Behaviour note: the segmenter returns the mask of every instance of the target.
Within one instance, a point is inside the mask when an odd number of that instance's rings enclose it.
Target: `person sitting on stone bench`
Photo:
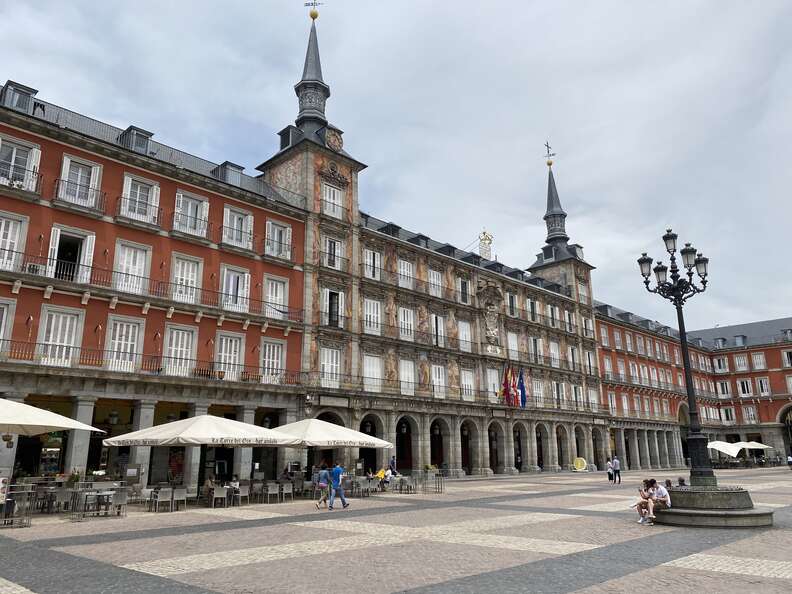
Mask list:
[[[671,499],[668,490],[662,485],[658,484],[655,479],[650,479],[649,484],[649,492],[650,496],[647,502],[647,516],[651,522],[655,519],[654,510],[657,509],[667,509],[671,507]]]

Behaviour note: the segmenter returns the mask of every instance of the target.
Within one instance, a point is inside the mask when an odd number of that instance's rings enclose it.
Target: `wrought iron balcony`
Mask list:
[[[208,239],[212,237],[213,225],[209,220],[189,215],[176,211],[173,217],[172,231],[202,239]]]
[[[320,253],[321,264],[323,267],[342,272],[349,272],[349,259],[341,256],[333,252],[323,252]]]
[[[137,198],[122,195],[118,197],[116,211],[116,217],[126,221],[134,222],[156,227],[160,227],[161,223],[161,219],[162,209],[148,201]]]
[[[78,184],[65,179],[58,179],[55,183],[55,190],[53,198],[53,202],[69,205],[74,205],[101,215],[105,212],[106,204],[105,192],[102,191],[89,185]]]
[[[263,255],[290,262],[293,261],[293,249],[291,244],[278,241],[271,238],[265,238],[263,241]]]
[[[15,190],[36,194],[41,194],[42,175],[36,170],[5,162],[0,162],[0,186],[6,187]]]

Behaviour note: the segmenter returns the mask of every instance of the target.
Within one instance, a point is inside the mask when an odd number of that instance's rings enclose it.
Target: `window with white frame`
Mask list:
[[[600,326],[601,342],[602,346],[606,347],[610,346],[609,334],[607,326],[602,325]]]
[[[167,375],[179,376],[186,377],[191,375],[195,364],[195,353],[197,333],[197,329],[184,327],[172,326],[168,326],[166,331],[165,344],[165,353],[164,370]]]
[[[87,284],[92,281],[92,267],[95,242],[95,235],[91,232],[53,226],[50,233],[50,240],[46,270],[46,275],[58,279]]]
[[[134,372],[140,368],[141,360],[141,346],[143,335],[143,320],[111,316],[108,321],[108,336],[106,362],[108,369],[113,371]]]
[[[720,416],[722,421],[729,424],[733,424],[735,420],[734,407],[722,407],[720,410]]]
[[[457,282],[458,302],[465,304],[471,304],[470,285],[470,279],[461,276],[457,278]]]
[[[325,214],[334,218],[341,219],[343,218],[343,190],[340,188],[323,181],[322,186],[322,195],[323,201],[322,212]]]
[[[460,383],[461,399],[464,401],[473,401],[475,396],[475,386],[474,371],[471,369],[463,369],[460,370]]]
[[[225,205],[224,208],[223,219],[222,242],[229,245],[249,250],[253,250],[253,232],[254,218],[251,213]]]
[[[40,333],[41,365],[68,367],[79,357],[78,352],[81,341],[82,314],[72,309],[58,308],[49,308],[45,306],[43,313],[44,322]]]
[[[680,365],[680,352],[679,348],[675,347],[674,350],[674,361],[676,365]]]
[[[589,338],[595,338],[594,329],[594,325],[593,320],[587,317],[583,318],[584,331],[584,335]]]
[[[575,332],[574,313],[565,309],[564,314],[565,324],[565,328],[566,332],[571,333]]]
[[[381,280],[381,253],[377,251],[368,248],[363,250],[363,273],[365,278],[376,280]]]
[[[646,343],[646,353],[648,357],[652,357],[654,356],[653,351],[652,340],[647,338]]]
[[[577,385],[572,385],[572,392],[573,400],[575,408],[578,408],[581,404],[582,390],[581,386]]]
[[[623,393],[621,397],[622,405],[622,413],[624,416],[628,416],[630,411],[629,400],[628,396],[624,394]]]
[[[663,416],[667,418],[670,416],[670,406],[668,401],[663,399],[662,404],[662,408]]]
[[[661,347],[659,341],[655,341],[655,357],[658,359],[662,358],[661,357]]]
[[[684,384],[684,379],[682,373],[677,373],[677,382],[679,386],[684,387],[685,383]]]
[[[517,295],[513,293],[507,291],[506,298],[507,314],[512,317],[517,316],[518,307],[517,300]]]
[[[329,268],[337,270],[344,270],[345,258],[343,257],[344,251],[344,242],[335,238],[324,236],[324,250],[322,254],[322,264]]]
[[[578,290],[579,300],[581,303],[588,304],[589,302],[589,293],[587,285],[580,283],[578,285]]]
[[[0,300],[0,340],[4,341],[3,345],[7,345],[12,335],[15,306],[15,301],[11,300]]]
[[[321,385],[325,388],[338,388],[340,384],[341,356],[341,352],[340,348],[323,347],[320,350],[320,365]]]
[[[786,377],[787,394],[792,394],[792,375]]]
[[[0,218],[0,269],[13,271],[19,269],[23,261],[23,252],[25,240],[25,236],[26,220],[13,215],[4,213]],[[28,272],[34,269],[23,271]]]
[[[542,379],[534,378],[532,381],[532,394],[537,406],[543,406],[545,402],[544,383]]]
[[[571,346],[567,350],[569,369],[577,371],[580,367],[580,363],[578,351],[577,347]]]
[[[103,206],[98,199],[101,195],[99,183],[100,166],[65,154],[63,160],[61,174],[57,187],[57,198],[86,208],[93,209]]]
[[[618,378],[623,382],[626,378],[626,370],[625,363],[623,359],[618,359],[617,362]]]
[[[264,312],[266,316],[275,319],[287,319],[289,314],[288,309],[288,280],[269,276],[265,276],[264,283],[264,295],[265,305]]]
[[[608,392],[608,404],[611,414],[616,414],[617,410],[616,399],[616,393],[611,391],[612,392]]]
[[[432,344],[439,347],[446,347],[445,338],[446,335],[445,330],[445,324],[444,317],[440,315],[432,313],[430,317],[430,330],[432,337]]]
[[[192,195],[178,190],[176,194],[173,222],[173,230],[196,237],[207,238],[209,219],[209,203],[207,199]]]
[[[401,394],[413,396],[415,392],[415,364],[413,360],[407,359],[400,359],[399,366],[399,374]]]
[[[784,367],[792,367],[792,351],[783,351],[782,354],[782,363]]]
[[[261,347],[261,359],[262,383],[277,384],[282,383],[283,379],[284,363],[284,356],[285,352],[284,343],[280,341],[262,340]]]
[[[636,343],[636,350],[638,354],[644,355],[645,353],[645,346],[644,339],[642,335],[636,335],[635,339]]]
[[[414,341],[415,335],[415,331],[414,310],[406,307],[399,307],[398,311],[399,321],[399,335],[401,340],[410,341],[410,342]]]
[[[527,303],[528,305],[528,312],[530,321],[535,322],[538,320],[538,316],[539,306],[536,300],[529,298]]]
[[[431,296],[438,297],[443,297],[443,285],[442,274],[439,270],[429,269],[428,273],[429,293]]]
[[[433,393],[435,398],[445,398],[446,394],[446,369],[444,365],[432,364],[431,367],[431,377]]]
[[[365,391],[374,392],[380,392],[382,387],[382,357],[375,355],[365,354],[363,358],[364,375],[363,382]]]
[[[642,365],[640,366],[641,374],[641,383],[644,385],[649,385],[650,382],[648,370],[648,366],[646,365]]]
[[[648,397],[644,397],[644,411],[645,415],[647,418],[651,416],[651,412],[650,401]]]
[[[654,398],[653,401],[653,412],[655,416],[659,416],[660,412],[660,402],[659,398]]]
[[[586,372],[591,375],[595,374],[596,368],[596,359],[594,351],[586,351]]]
[[[244,270],[227,266],[221,266],[221,274],[222,278],[221,285],[221,291],[222,307],[229,311],[241,312],[245,313],[249,311],[250,273]]]
[[[771,391],[769,379],[768,377],[759,377],[761,378],[756,378],[757,388],[760,395],[765,396],[771,395]]]
[[[398,286],[403,288],[414,289],[414,264],[408,260],[400,259],[398,261]]]
[[[758,370],[762,370],[766,369],[766,361],[764,352],[753,352],[752,355],[752,359],[753,369]]]
[[[650,370],[651,382],[653,386],[657,387],[658,385],[658,376],[657,369],[653,367]]]
[[[639,376],[638,367],[635,362],[629,361],[630,371],[630,378],[633,383],[637,383],[640,379]]]
[[[622,335],[620,330],[614,328],[613,333],[614,342],[614,346],[617,350],[622,348]]]
[[[173,255],[173,281],[172,298],[176,301],[195,304],[199,302],[199,293],[201,285],[201,278],[200,274],[201,266],[201,261],[191,257]]]
[[[752,382],[750,378],[742,378],[736,380],[739,395],[745,397],[752,395]]]
[[[472,352],[472,340],[471,325],[469,321],[465,320],[458,320],[458,331],[459,349],[463,352]]]
[[[558,306],[547,304],[546,308],[547,310],[547,316],[550,327],[556,328],[559,326],[560,316],[560,309]]]
[[[610,357],[604,357],[602,361],[603,361],[603,367],[604,375],[606,379],[612,379],[612,362]]]
[[[26,142],[6,137],[0,135],[0,185],[31,192],[38,192],[38,174],[41,152],[38,147]]]
[[[734,357],[735,367],[735,371],[749,371],[748,354],[735,354]]]
[[[139,295],[148,294],[148,276],[150,247],[119,241],[116,247],[116,261],[113,274],[113,285],[116,290]]]
[[[153,182],[134,177],[128,174],[124,178],[123,194],[119,214],[124,217],[149,224],[159,225],[159,200],[160,190],[159,185]]]
[[[488,398],[490,403],[496,403],[499,401],[500,379],[500,375],[498,370],[493,368],[487,368],[486,373],[487,388]]]
[[[519,358],[519,346],[518,348],[519,338],[516,332],[508,331],[507,334],[507,343],[508,355],[509,359],[517,361]]]
[[[629,352],[633,352],[633,343],[632,334],[627,332],[625,332],[625,336],[626,350]]]
[[[549,341],[550,362],[551,366],[556,368],[560,366],[560,347],[558,342],[554,341]]]
[[[745,405],[742,408],[743,422],[747,424],[753,424],[757,423],[757,414],[756,407],[752,405],[751,406]]]
[[[540,363],[544,364],[544,359],[543,342],[541,338],[535,337],[530,337],[528,340],[529,356],[530,360],[536,363]]]
[[[322,325],[338,328],[344,328],[346,316],[345,315],[344,292],[335,289],[327,288],[322,289],[322,309],[321,311]]]
[[[265,255],[287,260],[291,260],[292,252],[292,229],[290,225],[277,221],[267,220],[266,225],[265,250]]]
[[[553,394],[554,404],[556,408],[560,408],[565,407],[566,394],[565,385],[563,382],[554,381],[552,382],[553,390]]]
[[[728,358],[724,356],[722,357],[716,357],[713,361],[713,365],[715,373],[723,373],[729,371]]]
[[[663,357],[664,361],[668,362],[670,359],[668,344],[666,343],[662,343]]]
[[[216,339],[215,365],[217,378],[232,381],[239,381],[244,361],[244,341],[242,336],[237,334],[223,333],[218,333]]]
[[[363,330],[365,334],[380,335],[381,333],[381,302],[374,299],[364,298],[363,303],[363,309],[364,319]]]

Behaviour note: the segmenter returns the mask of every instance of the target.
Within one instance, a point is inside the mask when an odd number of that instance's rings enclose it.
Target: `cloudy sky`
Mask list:
[[[330,121],[345,131],[345,148],[370,167],[361,174],[360,206],[371,214],[464,248],[485,227],[494,234],[497,258],[511,266],[528,267],[543,243],[546,178],[543,143],[548,139],[557,153],[555,175],[572,240],[584,245],[587,260],[595,266],[594,297],[666,323],[676,323],[672,307],[644,291],[635,261],[643,250],[660,257],[662,233],[668,225],[710,257],[711,287],[687,306],[688,327],[698,328],[792,315],[792,269],[787,241],[792,230],[792,3],[782,0],[756,2],[684,1],[658,3],[557,1],[473,2],[326,0],[318,25],[324,75],[332,90],[327,110]],[[126,128],[131,123],[155,132],[155,139],[219,162],[227,159],[253,168],[276,150],[276,132],[295,119],[297,108],[293,87],[300,75],[310,23],[301,0],[126,2],[0,1],[0,18],[5,30],[0,76],[37,87],[41,98]]]

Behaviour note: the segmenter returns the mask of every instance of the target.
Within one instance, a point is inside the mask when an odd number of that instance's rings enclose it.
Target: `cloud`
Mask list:
[[[672,2],[654,6],[637,3],[462,2],[455,4],[407,0],[395,4],[337,0],[322,7],[318,28],[325,78],[333,91],[327,107],[331,121],[345,131],[346,149],[370,167],[361,174],[360,207],[379,217],[464,248],[484,226],[494,233],[497,257],[511,266],[527,267],[544,241],[543,215],[546,190],[543,144],[548,138],[558,153],[555,174],[572,241],[583,244],[594,271],[594,297],[654,319],[675,325],[674,309],[644,291],[634,261],[642,251],[661,257],[661,235],[669,225],[710,257],[712,277],[707,293],[692,300],[686,310],[690,328],[788,316],[792,286],[786,241],[792,215],[789,139],[792,132],[792,44],[787,40],[792,5],[781,0],[760,3]],[[36,87],[44,99],[121,126],[135,124],[155,132],[156,139],[216,161],[231,160],[252,168],[277,150],[275,132],[294,120],[297,110],[293,87],[300,76],[309,23],[301,2],[138,2],[134,4],[79,2],[0,3],[0,17],[6,28],[3,67],[6,77]]]

